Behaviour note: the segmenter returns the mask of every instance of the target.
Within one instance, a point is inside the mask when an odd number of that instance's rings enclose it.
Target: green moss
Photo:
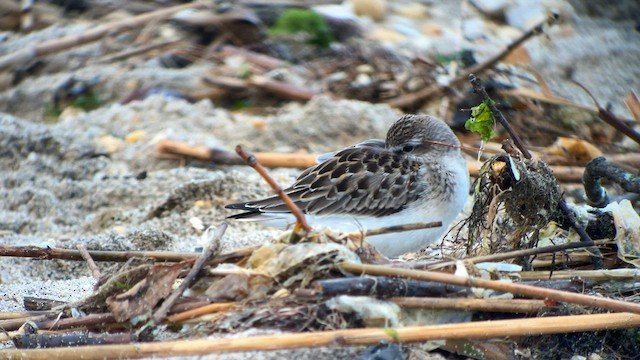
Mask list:
[[[310,10],[293,9],[289,9],[281,15],[271,29],[271,34],[290,34],[305,33],[309,35],[308,43],[321,47],[327,47],[334,40],[326,21],[322,16],[315,12]]]

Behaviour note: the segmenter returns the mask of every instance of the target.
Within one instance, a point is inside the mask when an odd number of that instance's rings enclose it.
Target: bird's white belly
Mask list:
[[[407,208],[397,213],[383,217],[358,217],[347,215],[340,215],[322,216],[306,215],[307,221],[314,227],[319,228],[328,227],[335,230],[341,230],[347,232],[351,232],[374,229],[392,226],[441,221],[442,227],[391,233],[366,237],[366,240],[385,256],[392,257],[398,256],[408,252],[417,251],[441,239],[441,237],[463,207],[467,197],[468,181],[462,191],[458,191],[454,197],[453,201],[436,203],[431,200],[427,203]],[[263,220],[265,224],[280,227],[285,227],[293,224],[296,220],[289,214],[271,214]]]

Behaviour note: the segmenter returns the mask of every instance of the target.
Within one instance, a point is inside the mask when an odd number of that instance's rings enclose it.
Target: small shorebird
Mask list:
[[[427,115],[405,115],[396,121],[389,129],[385,140],[372,139],[336,152],[322,155],[318,159],[319,164],[305,170],[290,187],[284,190],[303,211],[311,225],[318,225],[346,231],[355,231],[407,224],[441,221],[443,227],[370,236],[365,239],[386,256],[391,257],[418,250],[438,240],[463,207],[469,192],[469,178],[466,163],[459,151],[460,142],[449,127],[442,121]],[[239,220],[262,221],[266,224],[283,228],[295,223],[295,219],[277,195],[264,199],[227,205],[226,208],[247,211],[230,217]]]

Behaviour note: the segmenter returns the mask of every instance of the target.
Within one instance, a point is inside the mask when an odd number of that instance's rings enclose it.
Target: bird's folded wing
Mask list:
[[[354,146],[338,152],[320,164],[308,169],[300,175],[294,184],[285,191],[300,208],[306,213],[317,215],[329,215],[346,214],[378,217],[398,212],[417,199],[425,190],[421,182],[417,180],[420,163],[402,156],[380,146],[376,142],[369,146]],[[289,212],[288,208],[276,195],[265,199],[245,203],[228,205],[228,208],[247,210],[252,213],[275,213]]]

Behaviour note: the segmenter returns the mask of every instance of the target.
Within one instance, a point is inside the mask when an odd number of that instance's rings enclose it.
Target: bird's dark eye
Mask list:
[[[405,145],[402,149],[403,152],[407,153],[412,152],[415,148],[415,146],[411,145]]]

